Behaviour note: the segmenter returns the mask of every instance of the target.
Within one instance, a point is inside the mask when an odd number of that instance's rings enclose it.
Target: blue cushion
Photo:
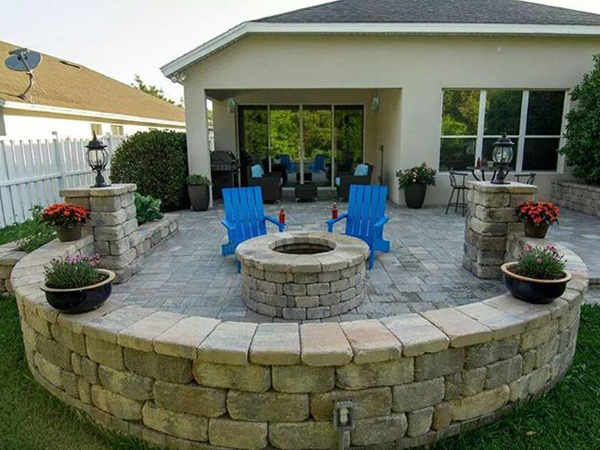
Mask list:
[[[368,176],[369,166],[365,164],[358,164],[355,169],[354,176]]]
[[[335,184],[336,186],[340,186],[341,184],[341,179],[340,177],[336,177],[335,180]]]
[[[262,178],[264,175],[264,171],[261,165],[257,164],[251,167],[251,171],[253,179],[254,178]]]

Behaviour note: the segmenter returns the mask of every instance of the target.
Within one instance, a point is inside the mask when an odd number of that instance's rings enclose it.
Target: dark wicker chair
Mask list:
[[[281,201],[282,191],[282,176],[278,173],[269,173],[262,177],[258,178],[248,176],[248,186],[257,186],[261,187],[263,202],[266,203],[273,203]]]
[[[369,164],[365,164],[368,166],[368,174],[365,176],[356,176],[352,173],[348,174],[340,174],[336,176],[340,178],[339,186],[336,183],[338,201],[344,199],[348,200],[349,196],[350,186],[353,185],[367,185],[371,184],[371,180],[373,172],[373,166]]]

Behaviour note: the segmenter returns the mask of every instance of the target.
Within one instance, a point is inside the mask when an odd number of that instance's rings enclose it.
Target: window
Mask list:
[[[115,135],[120,136],[124,135],[123,125],[111,125],[111,134]]]
[[[565,91],[495,90],[444,90],[442,114],[442,136],[440,148],[440,171],[446,171],[451,169],[462,170],[475,164],[479,157],[484,165],[492,161],[493,144],[505,133],[515,144],[515,152],[511,167],[517,171],[557,171],[559,164],[559,150],[563,122],[565,95]]]
[[[98,136],[102,135],[102,124],[94,123],[92,123],[91,126],[91,132],[96,134]]]

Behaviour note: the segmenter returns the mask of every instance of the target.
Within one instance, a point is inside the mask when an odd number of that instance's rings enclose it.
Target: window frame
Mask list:
[[[476,90],[480,91],[477,130],[477,135],[442,135],[441,125],[440,128],[440,141],[438,157],[438,168],[440,173],[448,173],[440,168],[442,140],[447,139],[455,139],[459,138],[468,139],[475,139],[475,153],[473,163],[474,166],[477,160],[483,157],[483,142],[485,138],[500,138],[500,135],[488,135],[484,134],[485,128],[485,118],[487,102],[487,95],[488,91],[507,90],[513,91],[518,90],[522,92],[521,111],[518,135],[512,134],[507,136],[511,138],[518,139],[516,150],[517,156],[515,172],[522,173],[526,139],[559,139],[559,148],[562,148],[566,142],[564,137],[566,122],[566,116],[569,110],[570,102],[570,89],[566,88],[543,89],[545,88],[530,89],[510,88],[487,88],[483,89],[473,88],[442,88],[441,114],[439,118],[443,118],[444,112],[444,95],[446,91],[457,90]],[[561,135],[527,135],[527,121],[529,105],[529,96],[532,91],[556,91],[564,93],[563,107],[561,121]],[[564,173],[565,167],[565,155],[559,154],[557,160],[557,165],[556,170],[527,170],[527,172],[535,171],[536,173],[559,174]]]
[[[90,122],[90,131],[98,136],[102,136],[103,132],[103,128],[102,123],[96,123],[92,122],[91,124]],[[93,128],[98,127],[98,130],[100,131],[97,131]]]
[[[110,126],[111,134],[117,136],[123,136],[124,134],[124,126],[119,124],[111,124]],[[115,133],[114,130],[116,128],[121,130],[121,133]]]

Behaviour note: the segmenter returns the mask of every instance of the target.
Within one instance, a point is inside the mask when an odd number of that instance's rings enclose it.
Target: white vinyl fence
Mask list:
[[[15,140],[0,137],[0,227],[24,221],[31,216],[30,209],[35,205],[45,206],[61,201],[59,191],[64,188],[92,184],[95,178],[87,162],[87,151],[86,146],[91,138],[41,139],[30,140],[22,139]],[[107,135],[100,138],[107,146],[107,150],[111,156],[115,150],[127,137]]]

